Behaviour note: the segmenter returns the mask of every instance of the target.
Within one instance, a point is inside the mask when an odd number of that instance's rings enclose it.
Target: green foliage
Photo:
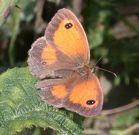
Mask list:
[[[33,125],[37,127],[39,126],[45,128],[49,127],[54,129],[55,130],[56,130],[62,134],[66,134],[73,135],[82,134],[81,130],[77,124],[73,122],[73,119],[63,111],[52,107],[41,101],[40,102],[40,98],[38,94],[38,90],[35,88],[35,84],[37,80],[31,75],[28,69],[29,68],[13,68],[15,69],[10,69],[6,72],[1,75],[0,78],[0,135],[7,135],[14,134],[21,131],[25,128],[31,128]]]
[[[119,115],[112,121],[112,125],[113,127],[128,126],[132,124],[136,121],[136,119],[139,115],[138,111],[139,113],[139,108],[134,108],[134,109],[127,111]]]
[[[4,22],[8,15],[9,14],[10,14],[12,8],[16,5],[19,0],[11,0],[13,1],[9,0],[1,0],[0,3],[0,26],[1,26],[3,22]]]

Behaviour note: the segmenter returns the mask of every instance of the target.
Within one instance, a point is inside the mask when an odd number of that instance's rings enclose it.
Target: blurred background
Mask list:
[[[103,71],[99,70],[98,69],[96,73],[100,79],[103,88],[104,96],[104,105],[103,110],[101,114],[92,118],[86,118],[83,123],[84,131],[84,135],[139,135],[139,87],[139,0],[77,0],[21,0],[15,0],[13,5],[10,1],[8,8],[4,9],[3,8],[4,12],[3,16],[0,16],[0,74],[9,68],[16,67],[20,67],[27,66],[26,62],[28,55],[28,51],[31,47],[31,44],[39,37],[43,35],[46,27],[48,23],[51,19],[58,9],[65,7],[70,9],[74,12],[81,22],[86,32],[89,42],[90,46],[91,58],[91,62],[95,63],[102,57],[101,61],[96,65],[102,68],[109,70],[117,74],[117,77],[112,76],[114,75]],[[17,135],[38,135],[55,134],[55,132],[48,129],[44,130],[40,128],[35,128],[30,129],[26,129],[21,133]]]

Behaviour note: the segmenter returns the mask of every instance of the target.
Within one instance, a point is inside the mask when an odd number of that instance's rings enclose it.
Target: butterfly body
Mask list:
[[[87,39],[84,31],[80,23],[74,14],[70,10],[66,9],[60,9],[56,14],[46,28],[45,35],[34,42],[29,52],[29,56],[28,61],[29,66],[33,75],[37,76],[40,80],[36,85],[37,88],[40,89],[40,95],[41,99],[45,101],[49,104],[55,106],[59,108],[63,107],[71,111],[77,112],[81,115],[86,116],[90,116],[98,114],[102,110],[103,98],[102,89],[98,79],[95,74],[91,72],[91,69],[89,65],[90,57],[90,53]],[[43,79],[47,77],[51,77],[53,79]]]

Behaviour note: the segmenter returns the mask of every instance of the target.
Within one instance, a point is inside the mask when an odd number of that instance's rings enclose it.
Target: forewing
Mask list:
[[[67,76],[75,69],[89,63],[90,55],[88,43],[85,33],[80,23],[73,13],[70,10],[66,9],[60,9],[56,14],[48,25],[44,36],[38,39],[33,43],[32,47],[29,51],[29,55],[28,62],[30,68],[33,74],[42,79],[46,77],[47,76],[55,77],[56,76],[61,76],[59,77]],[[67,24],[71,24],[72,26],[71,28],[67,28]]]
[[[90,57],[90,53],[87,39],[86,35],[82,26],[79,21],[76,17],[70,10],[66,9],[60,9],[54,16],[46,29],[45,36],[48,43],[52,44],[61,52],[68,56],[70,60],[73,64],[75,66],[84,64],[88,64],[89,62]]]
[[[56,77],[54,76],[59,76],[61,77],[69,75],[72,71],[73,65],[69,60],[68,56],[65,55],[60,52],[54,47],[50,44],[48,43],[45,37],[40,37],[42,38],[37,39],[33,44],[31,49],[29,51],[28,64],[31,70],[33,75],[35,75],[39,78],[45,78],[47,76]],[[61,70],[64,69],[66,70]]]
[[[90,74],[89,77],[84,76],[83,78],[78,78],[76,82],[77,83],[73,83],[72,89],[71,86],[67,86],[70,88],[70,93],[66,101],[65,101],[63,106],[67,109],[78,113],[81,115],[86,116],[92,116],[98,114],[102,109],[103,102],[103,98],[102,89],[99,81],[95,74]]]

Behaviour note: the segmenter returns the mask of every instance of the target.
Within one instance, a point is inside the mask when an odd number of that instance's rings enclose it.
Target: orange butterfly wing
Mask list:
[[[42,81],[37,83],[37,88],[39,88],[41,89],[41,93],[40,94],[41,98],[49,104],[60,108],[63,107],[69,110],[79,113],[80,115],[87,116],[92,116],[97,114],[101,111],[103,103],[103,100],[102,89],[98,80],[94,73],[89,75],[90,76],[86,76],[80,77],[82,76],[76,75],[72,76],[72,77],[65,80],[60,79],[46,80]]]
[[[45,37],[42,37],[38,39],[33,43],[31,50],[30,48],[29,53],[29,57],[27,62],[28,62],[29,67],[31,70],[33,75],[34,75],[41,79],[46,78],[44,77],[49,76],[53,77],[57,76],[61,77],[62,76],[66,76],[67,74],[71,74],[72,71],[71,70],[73,68],[73,65],[67,56],[63,54],[54,47],[48,43]],[[69,70],[67,69],[71,69]],[[63,70],[64,69],[66,70]]]
[[[99,81],[95,74],[91,74],[91,72],[89,76],[83,76],[82,78],[78,78],[76,84],[74,84],[71,90],[67,100],[64,103],[64,107],[75,112],[79,113],[80,115],[87,116],[92,116],[98,114],[102,109],[103,102],[103,98],[102,89]]]
[[[64,72],[69,69],[70,70],[72,70],[82,66],[85,64],[88,64],[90,59],[90,55],[88,43],[85,33],[80,23],[76,17],[70,10],[66,9],[60,9],[56,14],[48,25],[46,29],[45,35],[34,42],[31,49],[29,53],[28,63],[30,67],[33,74],[40,78],[44,78],[47,76],[53,76],[51,77],[60,76],[65,76],[61,70],[66,69]]]
[[[56,77],[63,77],[60,79],[54,79],[42,80],[37,83],[36,87],[41,89],[40,95],[42,99],[48,103],[48,104],[53,105],[57,107],[64,107],[69,110],[71,110],[85,116],[91,116],[99,113],[102,108],[103,99],[102,90],[99,82],[96,76],[90,72],[84,75],[78,74],[78,69],[84,66],[89,64],[90,56],[89,48],[87,39],[83,29],[77,18],[75,16],[70,10],[66,9],[60,9],[56,14],[48,25],[46,29],[45,35],[34,42],[29,52],[28,64],[31,69],[32,73],[41,79],[47,76]]]
[[[37,83],[36,86],[37,88],[41,89],[40,94],[41,99],[45,101],[49,104],[60,108],[63,107],[63,102],[67,96],[68,94],[68,92],[66,86],[66,80],[60,79],[47,79],[49,80],[44,80]]]
[[[68,58],[72,61],[84,64],[88,64],[90,59],[90,55],[88,43],[87,38],[82,26],[76,17],[70,10],[66,9],[62,9],[57,12],[57,13],[53,18],[46,29],[45,36],[47,40],[49,43],[54,45],[60,51],[70,57]]]

